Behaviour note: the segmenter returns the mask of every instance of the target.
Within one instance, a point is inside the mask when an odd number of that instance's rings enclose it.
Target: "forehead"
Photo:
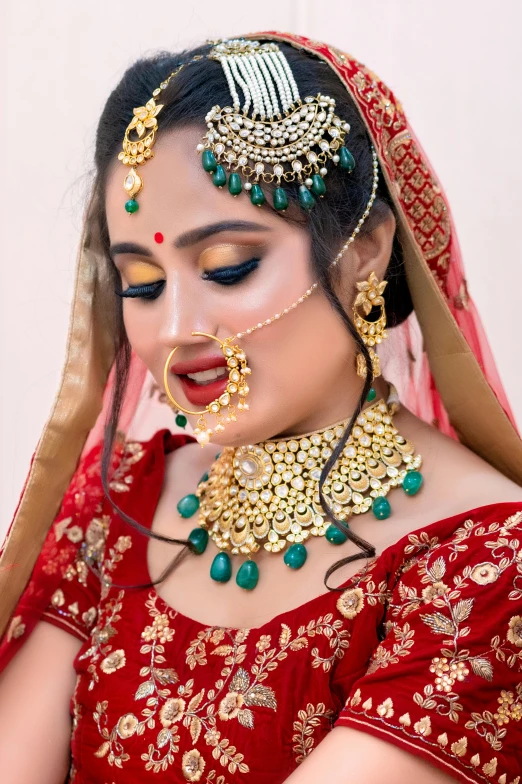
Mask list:
[[[161,136],[160,130],[154,149],[154,157],[144,165],[137,167],[144,186],[136,198],[140,206],[138,212],[129,216],[124,207],[127,197],[123,187],[124,179],[130,169],[116,160],[108,175],[105,204],[110,238],[111,242],[137,240],[152,236],[157,231],[167,232],[172,237],[203,225],[223,220],[239,220],[254,221],[282,231],[288,224],[268,209],[252,205],[246,191],[235,199],[225,187],[221,189],[212,184],[211,175],[204,171],[196,146],[201,140],[202,130],[192,127],[169,132]]]

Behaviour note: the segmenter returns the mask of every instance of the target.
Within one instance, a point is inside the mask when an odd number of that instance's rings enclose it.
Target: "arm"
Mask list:
[[[332,730],[291,776],[286,780],[285,784],[406,784],[448,784],[454,780],[441,771],[422,760],[403,750],[368,734],[346,727],[338,726]]]
[[[69,768],[71,725],[69,706],[75,683],[73,660],[81,646],[81,641],[63,630],[44,622],[40,622],[22,648],[0,676],[0,780],[5,784],[64,784]]]

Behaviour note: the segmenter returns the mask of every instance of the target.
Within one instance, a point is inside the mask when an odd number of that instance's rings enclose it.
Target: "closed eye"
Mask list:
[[[223,285],[229,286],[240,283],[258,267],[260,262],[260,258],[252,258],[240,264],[236,265],[218,268],[210,271],[204,271],[202,274],[203,279]]]
[[[117,296],[129,298],[156,299],[164,288],[165,280],[161,280],[152,283],[136,286],[130,286],[123,291],[116,291]]]

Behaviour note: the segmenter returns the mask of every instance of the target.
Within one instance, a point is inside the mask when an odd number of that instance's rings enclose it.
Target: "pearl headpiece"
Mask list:
[[[325,165],[330,159],[350,174],[356,165],[353,156],[344,145],[346,135],[350,133],[350,125],[335,114],[335,99],[321,93],[301,99],[298,87],[286,58],[276,43],[263,43],[246,39],[233,39],[219,42],[207,57],[220,62],[229,87],[232,105],[222,108],[218,105],[213,106],[205,118],[208,129],[197,149],[202,155],[203,168],[210,173],[215,186],[222,187],[228,182],[225,167],[229,169],[228,188],[232,196],[238,196],[243,188],[249,192],[252,203],[260,206],[267,200],[260,183],[276,184],[273,194],[273,207],[282,212],[288,207],[288,196],[282,184],[299,180],[299,204],[306,210],[313,208],[316,196],[322,197],[327,190],[323,177],[329,172]],[[242,90],[244,99],[242,107],[237,88]]]

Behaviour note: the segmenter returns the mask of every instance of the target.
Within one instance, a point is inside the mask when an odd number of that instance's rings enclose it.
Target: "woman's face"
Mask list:
[[[142,285],[155,298],[127,297],[123,299],[124,323],[131,346],[147,366],[162,390],[164,365],[173,347],[179,347],[170,363],[169,382],[172,395],[185,408],[200,410],[217,395],[211,392],[224,386],[208,368],[224,362],[219,343],[203,336],[192,336],[193,331],[207,332],[223,340],[280,313],[303,294],[315,280],[310,261],[310,238],[304,227],[289,223],[268,208],[253,206],[246,191],[236,198],[213,185],[210,175],[203,170],[196,148],[201,136],[199,129],[189,128],[167,134],[155,145],[155,156],[140,171],[144,181],[137,213],[130,215],[123,209],[126,198],[122,183],[128,169],[117,163],[111,171],[107,186],[106,207],[112,258],[121,276],[123,292]],[[252,375],[248,376],[248,410],[210,439],[216,443],[236,445],[317,429],[349,416],[362,385],[354,373],[355,343],[323,293],[317,288],[309,298],[278,320],[236,341],[245,352]],[[209,415],[207,422],[212,429],[215,419]],[[188,417],[195,426],[197,416]]]

